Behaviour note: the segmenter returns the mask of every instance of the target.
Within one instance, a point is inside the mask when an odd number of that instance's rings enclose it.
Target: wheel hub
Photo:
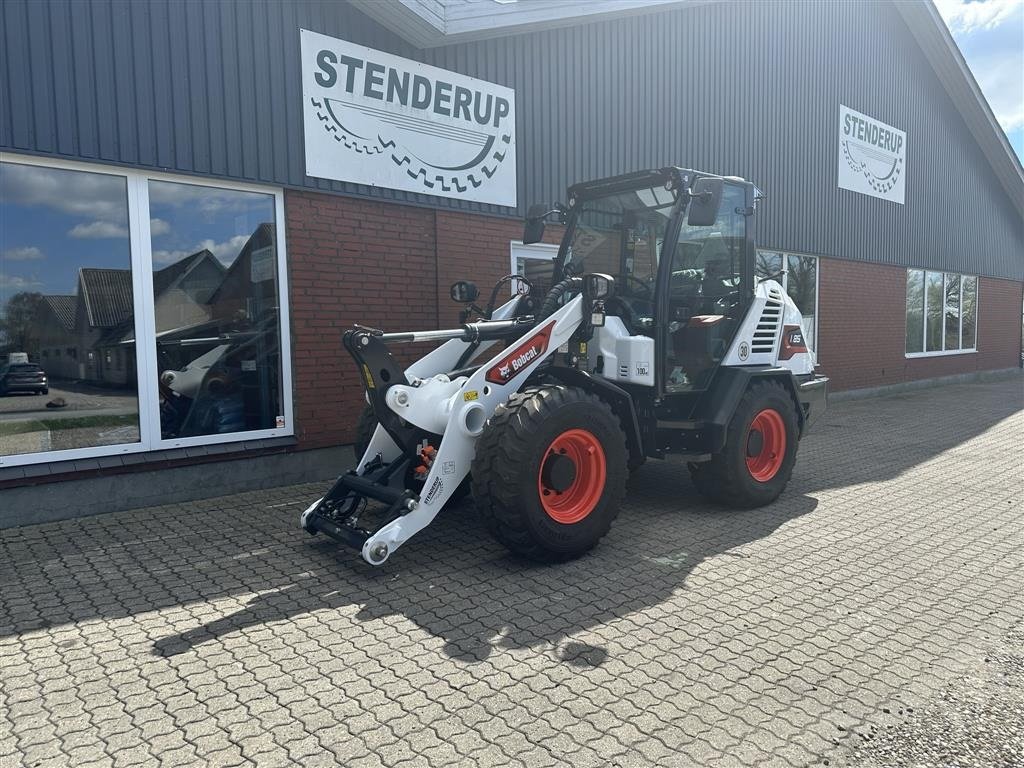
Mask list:
[[[751,428],[748,436],[746,457],[751,458],[756,457],[763,451],[764,439],[763,433],[759,430]]]
[[[569,429],[555,438],[548,447],[538,473],[538,490],[542,507],[549,517],[559,523],[569,525],[579,522],[588,516],[598,503],[603,493],[607,474],[606,458],[600,442],[591,432],[583,429]]]
[[[543,464],[541,480],[544,486],[558,493],[566,491],[575,481],[577,474],[577,469],[573,460],[564,453],[552,453],[548,455]]]
[[[771,481],[781,468],[785,457],[787,445],[786,427],[782,417],[776,409],[766,408],[755,415],[748,430],[746,454],[746,466],[753,479],[761,483]]]

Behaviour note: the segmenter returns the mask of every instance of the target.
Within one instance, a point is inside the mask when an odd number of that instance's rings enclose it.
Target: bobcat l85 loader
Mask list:
[[[751,182],[671,167],[578,184],[568,189],[568,205],[531,207],[523,242],[540,242],[546,219],[556,218],[565,228],[551,276],[507,276],[495,286],[487,309],[474,305],[479,293],[471,282],[453,284],[451,297],[464,305],[461,328],[391,333],[356,325],[342,339],[361,372],[369,406],[360,422],[357,464],[301,515],[301,527],[358,548],[366,562],[378,566],[433,520],[448,500],[469,488],[482,520],[498,540],[517,553],[541,561],[563,561],[588,552],[606,534],[618,512],[628,473],[649,458],[681,457],[700,492],[722,504],[752,508],[775,501],[791,477],[801,436],[826,407],[827,378],[817,375],[798,309],[776,279],[755,276],[754,210],[760,194]],[[404,371],[395,363],[388,344],[444,341]],[[516,286],[512,300],[493,308],[502,284]]]

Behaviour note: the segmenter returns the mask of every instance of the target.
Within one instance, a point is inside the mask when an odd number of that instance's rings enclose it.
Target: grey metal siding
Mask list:
[[[769,195],[758,214],[759,238],[766,246],[897,265],[923,266],[1024,279],[1024,223],[901,17],[890,3],[717,3],[420,51],[342,2],[182,2],[174,0],[6,0],[1,6],[4,77],[0,78],[0,148],[268,183],[509,216],[510,209],[305,177],[304,173],[298,29],[307,28],[516,88],[519,212],[530,202],[558,199],[573,181],[673,163],[750,178]],[[837,127],[840,102],[908,132],[907,204],[900,205],[837,189]]]

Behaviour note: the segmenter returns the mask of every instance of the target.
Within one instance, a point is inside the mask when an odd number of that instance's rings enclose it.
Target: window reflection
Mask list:
[[[166,439],[284,427],[282,398],[274,196],[270,195],[167,182],[149,182],[158,379],[162,438]]]
[[[133,291],[128,223],[127,180],[122,176],[4,162],[0,164],[0,342],[0,455],[26,454],[138,442],[140,438],[137,394]]]

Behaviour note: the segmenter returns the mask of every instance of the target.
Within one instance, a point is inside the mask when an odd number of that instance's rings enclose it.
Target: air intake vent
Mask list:
[[[782,313],[782,297],[780,292],[773,288],[770,292],[771,297],[766,302],[752,339],[751,348],[751,353],[772,353],[775,341],[778,336]]]
[[[618,371],[620,378],[629,378],[630,371],[628,363],[620,363]]]

